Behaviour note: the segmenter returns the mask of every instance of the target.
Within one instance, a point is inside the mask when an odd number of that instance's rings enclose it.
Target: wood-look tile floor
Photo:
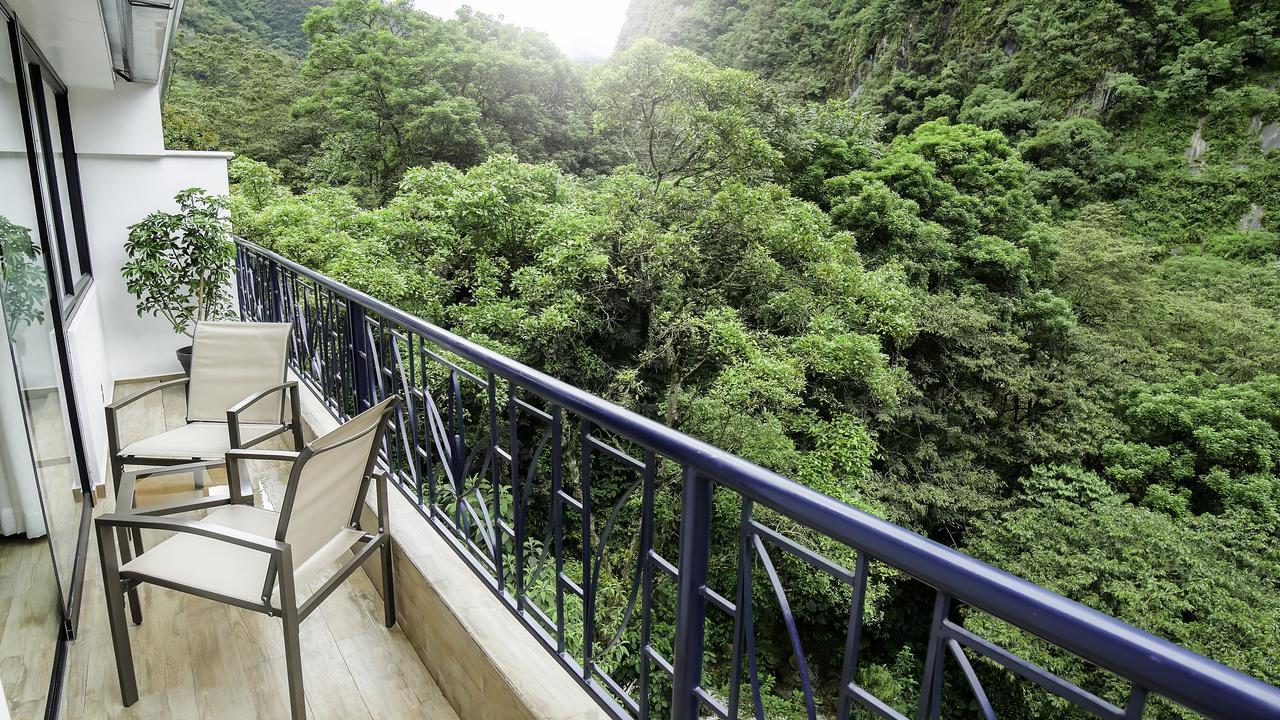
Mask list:
[[[0,538],[0,683],[3,687],[3,701],[14,718],[43,717],[60,627],[58,604],[59,580],[64,594],[72,576],[81,506],[72,489],[76,478],[68,449],[61,397],[55,392],[41,390],[24,393],[24,414],[36,464],[35,469],[46,524],[44,536],[29,540],[24,533]],[[57,558],[56,578],[53,557]]]
[[[79,635],[70,645],[62,718],[287,718],[289,711],[280,620],[159,587],[142,587],[143,625],[129,627],[141,699],[129,709],[121,706],[95,541],[90,550]],[[456,720],[457,716],[399,628],[386,629],[382,624],[382,600],[363,572],[356,572],[301,625],[303,668],[309,718],[321,719],[408,718]],[[136,415],[148,426],[181,421],[182,395],[162,390]],[[280,495],[284,466],[254,462],[252,469],[259,502],[268,506]],[[150,548],[164,536],[146,533],[144,542]],[[314,590],[336,569],[336,565],[311,583]],[[143,386],[117,387],[118,398]],[[97,512],[109,511],[113,503],[108,499]],[[139,485],[140,495],[147,492],[145,479]],[[226,483],[221,474],[211,484]]]
[[[6,703],[13,719],[43,717],[58,635],[57,594],[48,544],[42,539],[0,538],[0,685],[4,686],[0,703]]]

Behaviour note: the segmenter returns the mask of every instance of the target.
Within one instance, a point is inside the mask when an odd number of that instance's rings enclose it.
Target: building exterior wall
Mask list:
[[[91,480],[96,487],[106,479],[107,447],[103,406],[111,400],[115,380],[172,374],[181,371],[173,352],[189,342],[160,317],[137,317],[135,299],[127,290],[121,275],[129,226],[156,210],[175,210],[174,195],[184,189],[197,186],[217,195],[228,192],[227,167],[230,153],[165,151],[158,86],[117,83],[113,89],[71,88],[68,94],[79,162],[84,211],[94,282],[67,322],[69,358]]]
[[[107,358],[109,344],[105,337],[99,299],[99,288],[95,285],[88,290],[66,328],[68,359],[82,434],[82,441],[91,487],[104,486],[107,476],[107,445],[104,406],[112,399],[114,384]]]
[[[173,351],[189,343],[187,337],[176,334],[166,320],[152,316],[138,317],[134,298],[126,289],[120,270],[126,259],[124,247],[129,227],[154,210],[175,210],[174,195],[184,188],[199,187],[216,194],[228,193],[227,153],[172,152],[158,155],[79,155],[84,195],[84,206],[103,332],[107,339],[107,360],[111,375],[115,380],[170,374],[180,371]]]

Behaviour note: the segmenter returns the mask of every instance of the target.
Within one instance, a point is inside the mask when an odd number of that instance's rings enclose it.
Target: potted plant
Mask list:
[[[234,256],[234,245],[229,237],[229,224],[225,216],[226,198],[212,195],[199,188],[188,188],[175,195],[178,212],[155,211],[130,227],[125,249],[128,259],[121,270],[127,289],[136,296],[138,316],[149,314],[165,317],[177,332],[193,337],[196,322],[229,318],[234,314],[229,288]],[[176,352],[185,372],[190,372],[191,346],[187,345]]]
[[[41,249],[31,238],[30,229],[10,222],[7,218],[0,216],[0,298],[3,304],[7,334],[12,342],[17,330],[24,326],[44,322],[44,306],[47,299],[44,269],[40,261]]]

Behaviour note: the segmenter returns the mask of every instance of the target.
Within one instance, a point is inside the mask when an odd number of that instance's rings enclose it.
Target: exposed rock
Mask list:
[[[1207,150],[1208,146],[1207,142],[1203,137],[1204,118],[1202,117],[1199,121],[1195,130],[1191,138],[1190,145],[1185,153],[1185,157],[1188,164],[1188,168],[1192,174],[1197,175],[1201,173],[1205,164],[1203,157]]]
[[[1006,56],[1012,56],[1017,52],[1020,46],[1016,38],[1011,38],[1004,41],[1002,45],[1002,50]]]
[[[1272,122],[1261,128],[1259,132],[1262,152],[1266,154],[1272,149],[1280,147],[1280,123],[1276,122]]]
[[[1264,210],[1261,205],[1254,203],[1246,214],[1241,217],[1237,228],[1242,231],[1255,230],[1261,229]]]
[[[908,67],[911,56],[911,52],[916,34],[916,26],[917,18],[913,17],[908,23],[906,28],[902,35],[895,55],[894,66],[896,70],[903,70]]]
[[[956,2],[951,2],[946,6],[941,18],[940,27],[940,37],[944,38],[947,36],[960,8],[960,3]]]
[[[1111,83],[1112,69],[1105,73],[1094,84],[1090,89],[1076,100],[1073,108],[1075,116],[1085,116],[1090,109],[1094,115],[1100,115],[1106,112],[1116,101],[1116,95]]]
[[[848,83],[850,99],[857,99],[867,78],[872,74],[876,65],[888,47],[889,40],[888,36],[882,36],[873,51],[867,54],[857,66],[851,75]]]

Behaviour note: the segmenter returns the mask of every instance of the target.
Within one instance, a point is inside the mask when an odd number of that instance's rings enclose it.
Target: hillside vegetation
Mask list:
[[[1269,3],[1214,0],[1157,3],[634,0],[616,55],[590,70],[566,60],[546,37],[467,10],[442,21],[395,0],[333,0],[307,12],[298,43],[258,5],[207,0],[203,22],[237,23],[235,35],[193,30],[183,37],[165,115],[171,146],[234,150],[232,220],[243,236],[465,336],[825,492],[1268,681],[1280,684],[1280,244],[1280,212],[1280,17]],[[869,596],[858,683],[912,716],[933,592],[877,566]],[[777,561],[825,714],[833,711],[850,596],[846,588],[786,555]],[[1122,705],[1127,686],[979,613],[960,611],[966,626]],[[770,717],[804,717],[797,661],[784,634],[757,637]],[[976,667],[1001,718],[1076,717],[1065,703],[983,662]],[[718,499],[712,586],[728,592],[735,580],[739,512],[728,496]],[[602,629],[621,623],[630,576],[625,538],[601,583]],[[678,528],[679,470],[664,466],[658,483],[657,546],[674,553]],[[639,629],[633,626],[601,665],[622,680],[636,681]],[[708,627],[708,678],[727,678],[731,627]],[[972,717],[978,710],[958,673],[949,673],[944,717]],[[755,585],[760,628],[781,622],[764,576]],[[850,552],[787,527],[837,560],[852,564]],[[1182,711],[1154,700],[1147,717],[1182,717]]]

